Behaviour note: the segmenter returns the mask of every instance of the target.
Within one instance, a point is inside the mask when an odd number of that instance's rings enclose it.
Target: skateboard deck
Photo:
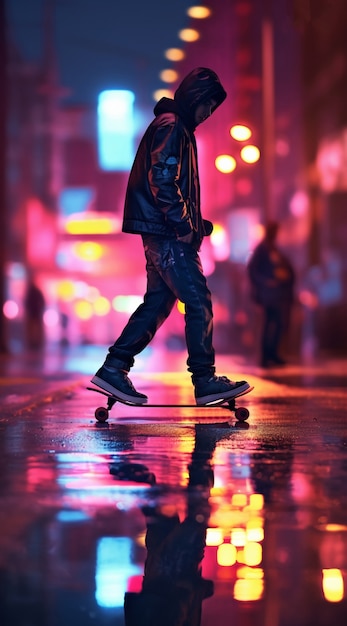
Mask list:
[[[107,398],[107,407],[98,407],[95,411],[95,417],[98,422],[106,422],[108,419],[110,410],[118,402],[127,406],[139,408],[187,408],[205,410],[203,409],[219,408],[226,409],[234,413],[235,417],[239,422],[243,422],[247,420],[249,416],[249,411],[246,407],[240,406],[236,406],[236,402],[238,398],[251,392],[255,388],[250,386],[250,388],[231,399],[221,399],[217,402],[205,405],[168,403],[150,403],[136,404],[125,400],[107,391],[95,387],[87,386],[87,390],[89,390],[101,394]]]

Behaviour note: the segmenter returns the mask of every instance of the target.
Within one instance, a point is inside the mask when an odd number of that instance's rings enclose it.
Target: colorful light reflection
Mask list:
[[[342,575],[340,569],[334,568],[329,569],[323,569],[322,572],[323,579],[322,580],[322,587],[325,599],[329,602],[339,602],[343,600],[344,596],[344,583]]]
[[[95,597],[98,605],[106,608],[117,607],[122,607],[124,604],[124,595],[127,590],[128,579],[141,573],[141,568],[132,563],[131,556],[133,542],[127,537],[103,537],[98,541],[97,546],[96,573],[95,578],[96,586]]]

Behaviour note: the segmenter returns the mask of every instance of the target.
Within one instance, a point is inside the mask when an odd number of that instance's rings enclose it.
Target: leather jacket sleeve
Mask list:
[[[158,125],[152,136],[149,157],[148,180],[153,198],[157,207],[164,215],[169,227],[173,229],[177,236],[183,236],[193,231],[193,226],[187,205],[189,192],[189,178],[191,174],[189,164],[189,142],[187,142],[185,132],[178,122],[174,123]]]

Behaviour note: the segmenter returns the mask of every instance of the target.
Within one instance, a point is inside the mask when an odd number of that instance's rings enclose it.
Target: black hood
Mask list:
[[[222,86],[216,73],[210,69],[201,67],[193,70],[186,76],[177,89],[174,95],[174,99],[166,98],[162,98],[157,104],[154,109],[155,116],[165,112],[173,112],[181,116],[191,131],[196,128],[195,118],[195,112],[197,107],[201,104],[212,99],[216,100],[216,104],[212,112],[225,100],[227,94]]]

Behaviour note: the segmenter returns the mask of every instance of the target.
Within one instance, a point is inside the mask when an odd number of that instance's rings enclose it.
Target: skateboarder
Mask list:
[[[125,201],[123,232],[141,234],[146,258],[147,287],[143,302],[131,316],[120,336],[109,349],[104,363],[92,379],[93,384],[134,404],[144,404],[148,397],[137,391],[127,376],[136,356],[149,344],[158,329],[169,315],[178,299],[185,304],[185,333],[188,355],[187,364],[194,385],[196,404],[202,405],[216,401],[220,398],[233,398],[251,388],[247,381],[232,382],[227,377],[215,375],[215,354],[212,341],[213,317],[211,297],[199,258],[199,250],[204,236],[211,234],[213,225],[202,218],[200,206],[200,192],[196,142],[194,134],[196,127],[210,116],[227,96],[215,71],[199,67],[190,72],[178,87],[173,98],[162,98],[153,109],[155,117],[147,129],[140,143],[129,178]]]

